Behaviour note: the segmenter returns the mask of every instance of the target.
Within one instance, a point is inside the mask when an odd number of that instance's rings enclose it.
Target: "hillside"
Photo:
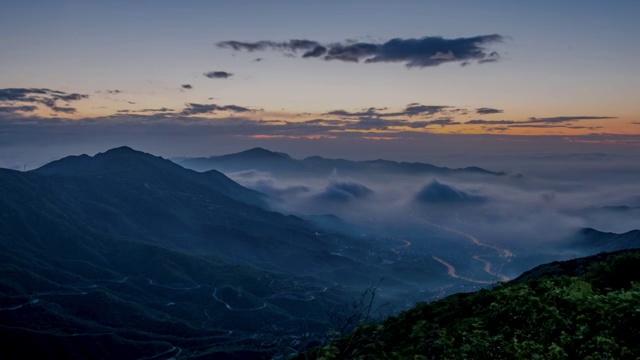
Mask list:
[[[419,301],[428,301],[458,292],[466,292],[493,285],[499,278],[491,269],[522,262],[519,257],[490,256],[495,249],[469,240],[471,236],[437,227],[422,227],[395,235],[376,234],[372,224],[347,232],[348,224],[334,215],[310,216],[307,220],[270,211],[263,207],[263,195],[240,185],[214,169],[200,174],[162,158],[123,146],[92,156],[70,156],[31,171],[0,170],[0,334],[11,343],[0,349],[0,358],[245,358],[287,355],[323,341],[332,328],[344,334],[358,323],[352,316],[368,306],[376,317],[407,309]],[[375,191],[354,182],[335,182],[325,189],[323,201],[339,204],[376,197]],[[545,278],[558,272],[581,276],[588,267],[584,262],[553,263],[525,274],[513,284],[532,278]],[[638,241],[637,232],[620,235],[584,230],[590,243],[632,246]],[[468,202],[474,196],[438,183],[428,188],[427,202],[441,199]],[[261,151],[257,154],[273,161],[291,159],[283,154]]]
[[[625,250],[617,252],[543,265],[529,271],[516,280],[473,293],[459,294],[429,304],[423,303],[383,322],[363,324],[353,333],[306,354],[307,358],[374,359],[637,359],[640,353],[640,315],[637,310],[640,299],[640,273],[636,272],[640,264],[640,250]]]
[[[625,249],[640,247],[640,230],[633,230],[620,234],[599,231],[592,228],[584,228],[568,243],[569,248],[582,249],[590,252],[615,251]]]
[[[167,160],[127,148],[119,148],[94,156],[67,157],[31,172],[0,170],[0,332],[5,339],[22,339],[0,349],[0,358],[162,358],[174,356],[258,356],[274,346],[260,346],[304,328],[322,333],[327,327],[324,311],[318,306],[321,295],[328,306],[346,301],[349,292],[336,286],[329,287],[345,268],[349,268],[352,280],[371,282],[377,278],[364,257],[355,250],[348,256],[330,255],[349,243],[355,246],[354,239],[325,233],[318,237],[318,227],[299,218],[268,211],[250,203],[260,201],[260,194],[242,187],[216,171],[200,173],[185,169]]]
[[[169,187],[187,191],[193,185],[206,187],[210,190],[222,193],[226,196],[243,202],[261,206],[265,205],[262,194],[241,186],[218,171],[213,170],[203,173],[199,173],[182,167],[169,160],[123,146],[96,155],[92,157],[87,155],[71,156],[49,163],[30,172],[45,175],[52,175],[101,178],[107,177],[125,181],[142,182],[148,187]]]

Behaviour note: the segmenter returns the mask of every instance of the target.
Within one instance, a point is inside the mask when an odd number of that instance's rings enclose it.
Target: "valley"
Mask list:
[[[294,177],[289,168],[283,178],[273,168],[268,184],[308,189],[301,192],[282,192],[235,171],[225,175],[213,169],[198,173],[159,157],[124,147],[91,156],[71,156],[28,172],[0,170],[0,261],[0,332],[52,344],[61,355],[67,350],[57,345],[72,342],[79,356],[90,357],[106,347],[148,359],[190,358],[217,356],[246,358],[285,357],[329,340],[327,333],[338,328],[343,333],[353,330],[361,321],[379,319],[452,294],[494,287],[520,274],[528,265],[574,257],[584,248],[575,241],[588,241],[592,252],[597,251],[600,239],[620,236],[620,242],[607,242],[606,247],[631,246],[639,241],[631,235],[614,235],[591,231],[555,245],[535,248],[513,241],[513,233],[491,234],[497,223],[513,220],[500,214],[508,206],[491,199],[472,185],[498,181],[515,189],[520,181],[491,171],[434,169],[435,173],[424,178],[428,166],[420,165],[418,175],[387,172],[372,173],[370,165],[350,165],[349,177],[332,170],[325,179],[308,169]],[[13,348],[15,356],[39,357],[44,348]],[[434,175],[446,180],[430,180]]]

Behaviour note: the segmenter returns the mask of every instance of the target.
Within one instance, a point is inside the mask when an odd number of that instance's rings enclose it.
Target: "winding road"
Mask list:
[[[256,311],[266,308],[267,306],[266,302],[262,302],[264,304],[258,307],[245,309],[238,309],[234,308],[230,305],[221,299],[217,297],[217,288],[214,288],[214,292],[212,294],[213,298],[217,301],[225,305],[226,308],[231,311],[241,312],[245,312]]]
[[[144,360],[161,359],[165,357],[166,356],[170,356],[166,358],[168,360],[173,359],[177,359],[180,354],[182,351],[182,349],[178,347],[172,345],[172,346],[169,350],[161,352],[151,356],[142,358],[139,360]]]
[[[464,280],[469,282],[481,284],[492,284],[495,283],[491,281],[479,280],[470,278],[458,275],[454,266],[444,260],[441,259],[435,256],[432,256],[432,258],[447,267],[448,273],[449,276],[453,278]]]
[[[185,290],[185,291],[189,290],[193,290],[201,288],[201,285],[197,285],[189,287],[176,287],[160,284],[151,279],[147,279],[149,284],[149,285],[158,286],[173,290]]]
[[[496,277],[501,281],[508,281],[511,279],[501,274],[496,273],[492,271],[492,263],[486,260],[482,259],[482,257],[478,255],[473,256],[473,260],[474,259],[484,263],[484,271],[488,274],[492,276]]]
[[[453,228],[448,227],[443,225],[436,224],[421,218],[414,217],[415,219],[424,224],[431,227],[435,227],[440,229],[460,236],[468,239],[476,245],[482,247],[488,248],[497,251],[501,256],[506,257],[513,257],[514,255],[511,251],[499,247],[495,245],[483,243],[476,237],[472,235]]]
[[[9,307],[0,307],[0,311],[14,311],[19,309],[27,305],[38,303],[41,300],[37,299],[33,299],[25,303]]]
[[[437,228],[456,235],[467,239],[477,246],[487,248],[498,252],[498,255],[502,257],[514,257],[513,253],[507,249],[501,248],[495,245],[484,243],[474,236],[459,230],[432,222],[424,219],[413,216],[415,220],[424,225]],[[456,269],[449,263],[435,256],[432,256],[433,259],[446,266],[448,270],[448,274],[452,277],[476,283],[487,284],[495,283],[493,282],[473,279],[461,276],[456,273]],[[493,264],[489,261],[484,259],[479,255],[474,255],[473,259],[484,263],[483,269],[485,273],[501,281],[507,281],[511,279],[492,270]],[[456,213],[456,217],[459,222],[462,222],[458,213]]]
[[[391,251],[397,254],[401,251],[400,250],[408,247],[412,245],[413,244],[409,241],[404,239],[397,239],[402,242],[403,242],[403,245],[391,248]]]

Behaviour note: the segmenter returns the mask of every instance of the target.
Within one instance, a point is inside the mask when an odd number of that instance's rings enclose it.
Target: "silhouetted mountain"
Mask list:
[[[292,159],[288,154],[274,152],[258,147],[238,153],[204,158],[187,158],[180,161],[179,164],[188,168],[198,171],[202,171],[217,170],[225,172],[234,172],[248,170],[265,170],[282,172],[297,171],[304,170],[297,160]]]
[[[312,175],[325,175],[337,172],[342,175],[351,175],[364,173],[377,174],[413,175],[430,174],[446,174],[459,173],[493,175],[505,175],[501,172],[494,172],[477,167],[454,169],[422,163],[397,162],[387,160],[353,161],[341,159],[329,159],[318,156],[313,156],[297,161],[286,154],[274,152],[261,148],[255,148],[240,153],[218,156],[195,158],[183,158],[175,160],[181,165],[198,171],[204,171],[214,169],[224,172],[234,172],[248,170],[257,170],[283,174]]]
[[[626,249],[640,248],[640,230],[633,230],[622,234],[618,234],[609,232],[602,232],[591,228],[587,228],[581,230],[569,243],[570,247],[577,250],[585,250],[589,252],[614,251]]]
[[[485,201],[486,198],[476,195],[471,194],[442,183],[436,180],[434,180],[422,188],[416,195],[415,200],[420,203],[430,204],[471,203],[477,203]]]
[[[319,334],[326,330],[326,315],[317,302],[321,293],[328,305],[340,303],[352,296],[345,288],[330,285],[349,268],[349,280],[341,279],[344,284],[369,283],[379,279],[367,257],[367,247],[357,240],[328,233],[299,218],[268,211],[239,200],[246,197],[253,202],[259,194],[243,188],[216,171],[200,173],[185,169],[167,160],[127,148],[119,148],[94,156],[68,157],[29,172],[0,169],[0,331],[5,339],[22,338],[32,346],[11,348],[10,353],[0,351],[1,357],[34,358],[109,357],[113,358],[177,356],[181,350],[197,351],[205,356],[220,356],[217,351],[229,353],[257,349],[259,343],[304,327]],[[352,248],[348,255],[335,255],[345,246]]]
[[[169,187],[176,190],[189,191],[194,186],[199,187],[203,186],[237,200],[256,205],[264,205],[263,195],[255,191],[242,187],[218,171],[213,170],[201,173],[186,169],[168,160],[124,146],[100,153],[92,157],[87,155],[71,156],[52,162],[32,171],[38,174],[72,176],[83,176],[114,179],[118,181],[133,181],[143,184],[148,188],[160,189]]]
[[[287,216],[250,204],[260,202],[260,194],[246,189],[214,170],[203,173],[185,169],[165,159],[124,147],[92,156],[70,156],[29,172],[0,170],[0,331],[5,339],[21,338],[34,345],[27,347],[12,346],[0,351],[0,358],[82,358],[175,357],[198,353],[202,357],[239,356],[271,356],[280,342],[294,342],[302,331],[323,337],[329,327],[327,312],[349,302],[364,289],[384,277],[389,298],[399,297],[417,286],[446,283],[447,275],[433,259],[416,254],[410,276],[401,271],[403,264],[382,263],[382,258],[399,258],[397,239],[350,238],[349,226],[334,218],[330,225],[342,235],[294,216]],[[371,190],[353,183],[337,183],[335,189],[359,198],[368,196]]]
[[[604,206],[600,208],[603,210],[614,212],[623,212],[640,211],[640,207],[634,206],[619,205],[615,206]]]

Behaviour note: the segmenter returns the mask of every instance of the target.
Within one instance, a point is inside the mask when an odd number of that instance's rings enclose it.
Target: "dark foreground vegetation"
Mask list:
[[[640,355],[640,286],[637,282],[640,278],[640,250],[629,250],[543,265],[525,273],[516,280],[473,293],[454,295],[440,301],[421,304],[381,323],[363,324],[353,333],[327,345],[317,348],[297,358],[341,359],[637,359]]]

